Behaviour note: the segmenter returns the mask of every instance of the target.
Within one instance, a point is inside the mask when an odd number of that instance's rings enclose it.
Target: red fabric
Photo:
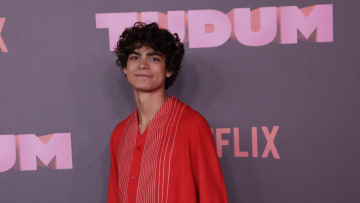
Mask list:
[[[215,148],[215,143],[209,126],[205,119],[198,113],[174,97],[169,97],[161,107],[149,124],[143,135],[140,135],[138,124],[136,111],[123,121],[117,125],[111,137],[110,149],[111,157],[111,164],[108,197],[108,203],[146,203],[150,202],[159,203],[228,203],[223,177]]]

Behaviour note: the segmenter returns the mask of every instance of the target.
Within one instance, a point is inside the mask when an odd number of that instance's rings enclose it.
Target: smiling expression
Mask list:
[[[166,68],[165,56],[160,52],[158,52],[147,46],[143,46],[134,50],[128,57],[127,62],[127,66],[123,69],[128,81],[135,91],[146,92],[161,91],[165,91],[165,79],[171,76],[173,74],[167,71]]]

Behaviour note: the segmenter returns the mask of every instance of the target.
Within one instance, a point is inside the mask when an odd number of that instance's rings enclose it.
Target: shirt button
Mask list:
[[[142,147],[141,146],[137,146],[136,148],[137,150],[141,150]]]
[[[131,180],[135,181],[137,178],[137,176],[131,176]]]

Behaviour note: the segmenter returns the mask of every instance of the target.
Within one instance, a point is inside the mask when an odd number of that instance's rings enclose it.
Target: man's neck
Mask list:
[[[134,95],[137,109],[138,109],[138,121],[141,134],[144,132],[147,126],[155,115],[156,113],[168,97],[165,91],[151,92],[142,92],[134,91]]]

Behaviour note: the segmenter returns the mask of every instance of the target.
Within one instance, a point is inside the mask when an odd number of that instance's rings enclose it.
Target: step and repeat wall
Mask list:
[[[212,129],[220,162],[223,171],[230,203],[319,203],[360,202],[358,191],[360,187],[359,137],[358,130],[360,119],[360,68],[359,45],[360,29],[357,22],[360,18],[359,8],[360,2],[353,0],[336,1],[332,0],[205,0],[159,1],[139,0],[126,1],[120,0],[37,0],[27,1],[0,0],[0,203],[39,203],[106,202],[108,177],[110,164],[109,147],[110,135],[115,125],[135,110],[132,92],[120,68],[115,65],[114,46],[123,30],[138,21],[148,22],[158,22],[160,26],[178,34],[185,45],[186,53],[181,72],[173,87],[168,90],[168,94],[175,96],[187,103],[206,117]]]

